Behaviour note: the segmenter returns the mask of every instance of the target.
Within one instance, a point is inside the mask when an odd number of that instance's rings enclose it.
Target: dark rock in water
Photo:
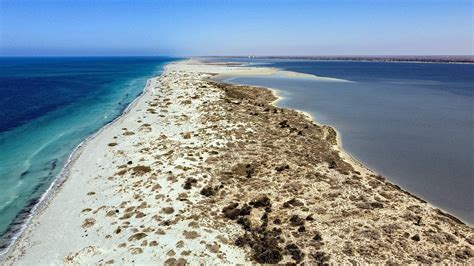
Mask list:
[[[416,235],[412,236],[411,239],[418,242],[419,240],[420,242],[420,237],[417,233]]]
[[[304,256],[304,254],[297,245],[296,245],[292,243],[286,246],[286,249],[290,254],[292,258],[293,259],[298,262],[302,260]]]
[[[290,222],[292,226],[299,226],[304,225],[304,220],[300,217],[297,215],[292,215],[290,219]]]
[[[58,160],[56,159],[55,159],[51,161],[51,165],[49,170],[52,171],[57,167]]]
[[[25,171],[21,173],[20,177],[22,178],[28,174],[30,172],[27,171]]]
[[[271,202],[269,198],[266,196],[262,196],[262,197],[253,200],[248,204],[251,205],[255,208],[266,207],[267,207],[271,206]]]

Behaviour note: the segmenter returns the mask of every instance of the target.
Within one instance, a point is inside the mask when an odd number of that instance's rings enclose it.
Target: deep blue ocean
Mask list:
[[[41,197],[59,175],[74,148],[89,136],[119,116],[133,100],[142,93],[148,78],[161,74],[165,64],[176,59],[159,57],[44,57],[40,58],[0,58],[0,253],[18,232]]]
[[[224,59],[223,61],[239,61],[264,66],[276,67],[288,70],[320,76],[348,80],[352,82],[334,82],[278,77],[266,77],[260,76],[232,78],[230,82],[261,86],[277,89],[284,99],[277,104],[284,107],[302,110],[312,114],[318,122],[334,126],[340,132],[344,149],[357,159],[411,192],[420,196],[435,205],[459,217],[470,224],[474,223],[474,64],[397,63],[379,62],[290,60],[272,60]]]

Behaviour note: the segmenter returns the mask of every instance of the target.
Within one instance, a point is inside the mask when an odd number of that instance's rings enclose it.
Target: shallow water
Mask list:
[[[362,162],[401,186],[421,196],[433,204],[454,214],[470,224],[474,223],[474,134],[473,101],[474,79],[474,65],[361,62],[331,62],[278,60],[268,61],[256,61],[252,62],[263,63],[293,71],[349,80],[354,82],[334,82],[278,77],[241,77],[228,79],[229,82],[268,87],[276,89],[285,97],[278,105],[305,111],[313,115],[318,122],[334,126],[340,132],[344,148]]]
[[[67,161],[70,154],[77,145],[87,137],[120,115],[129,104],[143,91],[148,78],[159,74],[165,64],[174,59],[168,58],[142,58],[136,57],[96,58],[0,58],[0,233],[0,252],[5,249],[21,228],[24,222],[31,214],[31,210],[56,178]]]

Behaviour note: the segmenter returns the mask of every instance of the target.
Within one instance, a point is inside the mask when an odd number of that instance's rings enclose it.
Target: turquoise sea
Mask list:
[[[0,254],[5,250],[22,229],[44,194],[58,178],[72,151],[89,136],[119,116],[133,100],[141,94],[149,78],[160,74],[165,64],[176,59],[160,57],[74,57],[8,58],[0,58]]]

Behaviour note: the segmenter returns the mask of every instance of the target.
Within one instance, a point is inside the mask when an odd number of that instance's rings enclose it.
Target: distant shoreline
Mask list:
[[[293,60],[302,60],[325,61],[355,61],[378,62],[408,63],[442,63],[465,64],[474,64],[474,55],[460,55],[458,56],[214,56],[196,57],[199,58],[213,58],[244,59],[260,59]]]

